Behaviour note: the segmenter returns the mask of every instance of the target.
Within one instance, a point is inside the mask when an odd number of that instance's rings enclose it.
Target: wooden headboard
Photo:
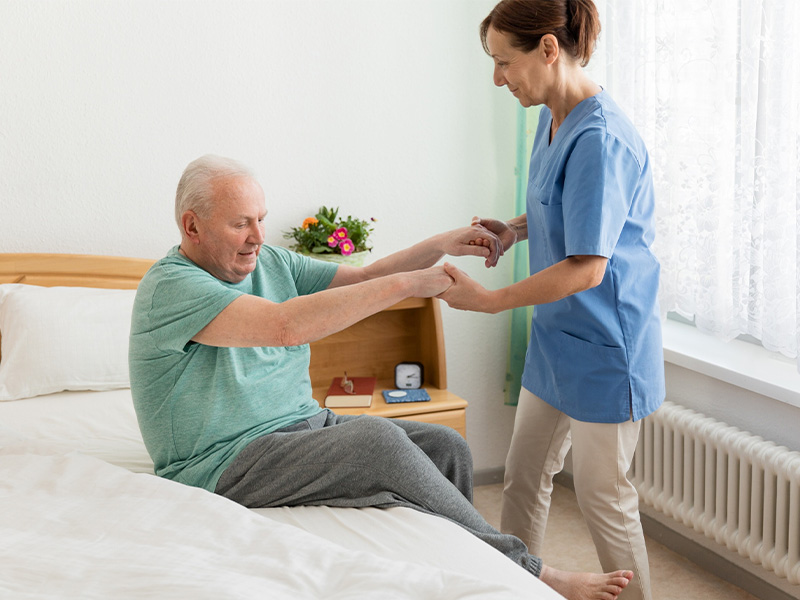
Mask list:
[[[0,283],[22,283],[41,286],[72,286],[119,289],[135,289],[143,276],[155,261],[150,259],[70,254],[39,254],[21,253],[19,254],[0,254]]]

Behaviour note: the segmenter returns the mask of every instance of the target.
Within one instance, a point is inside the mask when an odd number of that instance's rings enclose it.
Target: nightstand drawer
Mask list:
[[[460,433],[466,439],[466,413],[465,409],[458,409],[438,412],[422,413],[398,417],[403,419],[443,425],[451,427]]]

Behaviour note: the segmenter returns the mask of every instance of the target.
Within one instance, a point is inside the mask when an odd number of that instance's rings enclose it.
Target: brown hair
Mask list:
[[[489,27],[508,35],[512,46],[525,52],[529,52],[537,48],[542,37],[549,33],[556,37],[560,46],[580,62],[581,66],[586,66],[590,59],[600,32],[600,24],[598,12],[592,0],[501,0],[480,25],[480,38],[485,51],[489,54],[486,40]]]

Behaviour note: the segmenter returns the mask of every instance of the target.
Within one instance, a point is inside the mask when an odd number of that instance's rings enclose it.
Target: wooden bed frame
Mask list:
[[[344,330],[312,343],[310,371],[314,397],[322,404],[331,380],[347,371],[350,376],[375,376],[379,381],[370,409],[336,409],[341,414],[369,414],[444,424],[454,428],[466,437],[465,413],[467,402],[447,390],[445,352],[439,300],[410,298],[353,325]],[[140,280],[155,261],[149,259],[71,254],[24,254],[0,254],[0,283],[20,283],[42,286],[72,286],[119,289],[136,289]],[[431,402],[386,404],[380,390],[393,388],[393,365],[403,361],[416,361],[424,364],[425,386],[432,398]]]
[[[72,286],[119,289],[136,289],[140,280],[155,261],[147,259],[106,256],[58,254],[0,254],[0,283],[21,283],[48,287],[55,286]]]

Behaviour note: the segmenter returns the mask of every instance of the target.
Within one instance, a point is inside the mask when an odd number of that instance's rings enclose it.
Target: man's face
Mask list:
[[[243,280],[255,269],[259,252],[264,241],[264,220],[266,213],[264,192],[256,180],[246,177],[217,178],[213,183],[215,201],[210,215],[206,217],[197,216],[197,245],[195,249],[196,263],[219,279],[236,284]]]

